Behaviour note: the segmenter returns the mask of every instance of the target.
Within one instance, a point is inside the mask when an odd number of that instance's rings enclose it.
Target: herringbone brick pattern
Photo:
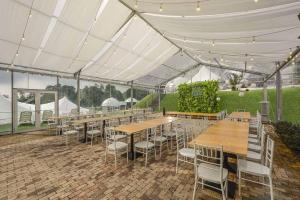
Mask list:
[[[175,176],[175,170],[176,156],[175,152],[165,150],[161,159],[151,159],[147,168],[143,168],[144,164],[142,157],[133,163],[131,160],[128,166],[125,158],[119,158],[118,168],[115,170],[112,157],[105,165],[104,158],[105,143],[101,143],[91,146],[86,144],[74,143],[66,147],[59,136],[48,136],[39,134],[29,135],[24,135],[0,137],[1,142],[0,153],[0,200],[13,199],[134,199],[191,199],[193,190],[194,177],[193,172],[193,166],[189,166],[185,164],[181,164],[179,173]],[[300,195],[300,159],[282,144],[278,137],[276,137],[271,126],[269,126],[268,131],[275,140],[276,144],[274,166],[274,187],[275,199],[286,200],[299,199]],[[268,188],[247,182],[243,184],[242,193],[242,197],[236,196],[236,199],[270,199],[269,195]],[[220,195],[208,189],[198,189],[197,198],[205,200],[220,198]]]

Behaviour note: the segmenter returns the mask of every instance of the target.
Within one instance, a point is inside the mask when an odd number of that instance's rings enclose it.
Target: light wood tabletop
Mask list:
[[[249,122],[241,122],[231,121],[226,119],[218,121],[215,125],[210,127],[203,132],[188,144],[193,145],[204,145],[219,146],[223,146],[223,150],[224,152],[242,156],[246,156],[248,151],[248,142],[249,126]]]
[[[218,113],[208,113],[192,112],[166,112],[167,115],[176,115],[174,116],[181,115],[191,116],[206,117],[217,117],[218,115]]]
[[[240,119],[249,120],[251,119],[251,115],[250,112],[232,112],[228,117],[232,119]]]
[[[129,135],[142,131],[147,129],[156,127],[157,126],[170,123],[178,119],[174,117],[160,117],[154,119],[148,120],[142,121],[144,122],[125,124],[127,125],[121,125],[114,128],[115,131],[118,131],[123,132]]]
[[[71,124],[77,125],[87,123],[100,121],[107,120],[116,119],[128,117],[134,116],[136,114],[118,114],[120,115],[116,115],[104,116],[100,117],[88,118],[76,120],[70,121],[73,123]]]

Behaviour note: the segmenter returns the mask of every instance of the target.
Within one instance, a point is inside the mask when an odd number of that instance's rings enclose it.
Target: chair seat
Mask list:
[[[57,125],[56,127],[60,129],[65,128],[69,127],[67,126],[69,125]]]
[[[156,136],[155,138],[155,142],[163,142],[167,141],[167,138],[162,136]],[[152,141],[154,141],[154,138],[152,138]]]
[[[252,143],[248,144],[248,149],[255,151],[261,151],[261,146],[260,145],[250,144]]]
[[[123,142],[114,142],[111,144],[107,146],[109,147],[106,147],[110,150],[114,150],[113,151],[127,148],[128,146],[129,145]]]
[[[79,130],[77,131],[82,130],[85,128],[82,126],[78,126],[74,128],[76,129],[74,130]]]
[[[97,135],[101,134],[101,131],[96,129],[92,130],[87,131],[87,134],[90,135]]]
[[[217,183],[220,183],[220,167],[218,166],[213,165],[206,163],[200,163],[197,170],[198,173],[198,177],[203,179],[209,181]],[[228,170],[224,168],[223,169],[223,181],[226,180],[226,179],[228,175]]]
[[[259,142],[260,141],[256,138],[249,138],[248,141],[250,143],[254,143],[258,144]]]
[[[63,132],[63,135],[73,135],[78,134],[78,131],[74,130],[71,130]]]
[[[137,148],[146,149],[147,147],[147,141],[143,141],[135,143],[135,147]],[[155,146],[152,142],[148,142],[148,149],[151,148],[153,148]]]
[[[257,135],[255,134],[249,134],[248,138],[249,136],[249,138],[253,138],[257,139]]]
[[[248,151],[247,154],[247,159],[260,160],[261,160],[261,156],[262,158],[261,154],[253,151]]]
[[[238,167],[239,171],[244,172],[255,175],[264,175],[266,176],[270,174],[270,169],[267,167],[261,164],[254,162],[241,159],[238,159]]]
[[[179,150],[179,154],[185,157],[191,158],[195,158],[195,150],[192,148],[183,148]]]
[[[116,140],[118,140],[126,138],[126,135],[117,134],[112,137],[115,137]]]
[[[176,132],[174,132],[170,131],[170,132],[163,133],[164,136],[169,137],[176,137]]]

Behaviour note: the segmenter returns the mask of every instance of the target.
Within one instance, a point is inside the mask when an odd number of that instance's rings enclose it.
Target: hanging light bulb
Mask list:
[[[87,40],[85,40],[84,45],[87,45]]]
[[[19,53],[17,51],[16,56],[19,56]]]
[[[134,7],[137,9],[138,7],[138,1],[136,0],[135,3]]]
[[[32,14],[30,10],[29,17],[30,19],[32,16]]]
[[[161,2],[159,10],[161,13],[163,10],[163,4]]]
[[[252,57],[249,59],[252,61],[255,59]]]
[[[255,3],[259,2],[257,1],[259,0],[254,0]]]
[[[223,58],[221,58],[221,62],[223,62]]]
[[[252,43],[255,43],[256,42],[255,37],[254,35],[252,38]]]
[[[25,39],[24,34],[22,37],[22,41],[26,40]]]
[[[201,10],[200,5],[200,3],[201,2],[197,1],[197,4],[196,11],[200,12],[199,11]]]
[[[215,41],[213,39],[212,44],[213,48],[215,45]]]

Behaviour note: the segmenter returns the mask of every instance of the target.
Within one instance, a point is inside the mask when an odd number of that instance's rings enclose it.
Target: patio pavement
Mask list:
[[[60,136],[49,136],[44,132],[34,133],[0,137],[0,200],[13,199],[129,199],[192,199],[193,186],[194,180],[193,167],[185,164],[180,164],[179,173],[175,176],[176,151],[169,151],[165,150],[161,159],[154,160],[150,160],[148,167],[144,168],[144,160],[141,158],[134,162],[130,161],[129,165],[126,164],[126,159],[122,158],[119,161],[117,170],[115,170],[112,156],[105,165],[104,159],[105,143],[99,143],[92,146],[85,144],[74,143],[68,146],[65,146]],[[274,192],[275,199],[286,200],[296,199],[300,197],[300,157],[289,150],[274,133],[272,126],[267,126],[267,131],[275,141],[275,150],[273,174]],[[270,199],[268,188],[247,182],[246,187],[242,187],[242,198],[237,195],[235,199],[259,200]],[[208,189],[201,190],[199,187],[197,194],[197,199],[209,200],[212,199],[220,199],[220,195]],[[235,179],[232,173],[229,178]]]

